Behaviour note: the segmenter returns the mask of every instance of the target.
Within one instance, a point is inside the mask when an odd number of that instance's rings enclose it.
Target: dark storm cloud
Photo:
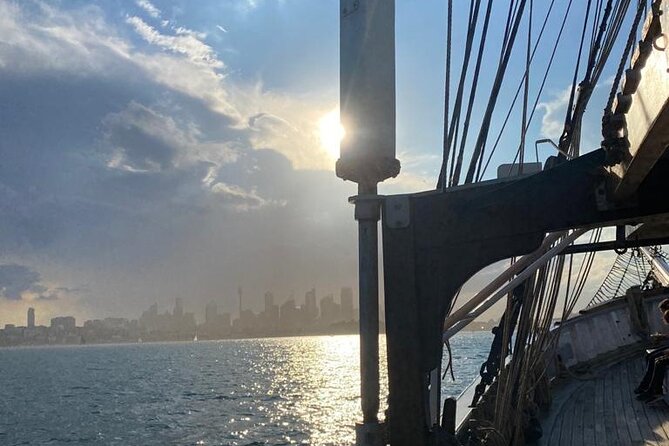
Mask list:
[[[35,291],[39,292],[44,288],[39,285],[41,278],[39,273],[24,265],[12,264],[2,264],[0,267],[0,290],[4,298],[12,300],[20,300],[22,297],[22,293],[29,291]]]
[[[125,111],[108,115],[103,121],[106,131],[106,141],[117,151],[119,156],[131,167],[137,170],[147,170],[166,169],[172,166],[177,150],[172,139],[175,128],[175,124],[171,119],[162,117],[152,110],[135,102],[131,102]]]
[[[253,110],[242,120],[223,77],[211,68],[220,64],[199,65],[177,55],[139,50],[123,38],[122,25],[108,23],[103,13],[94,7],[72,12],[50,8],[48,14],[34,16],[29,23],[22,22],[18,4],[0,4],[1,20],[16,20],[0,30],[0,41],[8,28],[21,37],[9,49],[0,45],[0,134],[0,247],[8,259],[15,255],[58,266],[53,276],[41,268],[16,265],[7,274],[6,298],[16,299],[26,290],[42,301],[80,293],[42,283],[36,269],[52,283],[63,283],[57,275],[66,270],[67,283],[90,283],[89,301],[96,311],[104,307],[132,314],[154,300],[183,296],[204,302],[243,285],[250,296],[272,289],[283,294],[294,291],[298,297],[313,285],[351,285],[355,251],[352,212],[345,199],[352,188],[336,179],[331,171],[296,170],[290,160],[267,143],[259,151],[252,138],[298,131],[289,121],[273,113]],[[134,20],[137,30],[152,36],[143,24]],[[245,101],[254,91],[242,94]],[[174,41],[160,39],[164,46]]]

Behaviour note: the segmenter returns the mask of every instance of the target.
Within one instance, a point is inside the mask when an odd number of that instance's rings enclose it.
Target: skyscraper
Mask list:
[[[331,293],[320,300],[320,310],[321,314],[320,319],[322,326],[326,327],[331,324],[341,321],[341,312],[340,305],[334,302],[334,297]]]
[[[350,321],[354,320],[353,303],[353,293],[352,288],[348,287],[342,287],[340,296],[341,310],[341,316],[342,320],[346,321]]]
[[[266,292],[264,297],[265,307],[265,311],[266,313],[270,313],[272,308],[274,304],[274,297],[272,293],[270,292]]]
[[[27,327],[30,328],[34,328],[35,326],[35,311],[32,307],[28,309],[27,314]]]
[[[183,304],[183,299],[181,298],[176,298],[175,302],[175,306],[173,315],[178,317],[182,317],[184,315]]]
[[[308,320],[315,320],[318,316],[318,307],[316,301],[316,290],[312,289],[305,294],[305,309],[306,315]]]
[[[242,295],[243,293],[242,288],[240,285],[238,288],[239,306],[239,317],[241,321],[242,309]]]
[[[219,322],[218,320],[217,305],[215,302],[211,302],[206,305],[205,310],[205,325],[215,325]]]

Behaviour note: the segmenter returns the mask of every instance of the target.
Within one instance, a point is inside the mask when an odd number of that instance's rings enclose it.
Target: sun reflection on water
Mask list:
[[[276,363],[272,391],[287,398],[283,411],[291,413],[309,431],[309,444],[354,444],[354,425],[361,420],[359,378],[359,338],[355,336],[333,336],[301,338],[285,345],[281,360]],[[380,348],[382,355],[382,363],[381,370],[385,370],[385,344],[382,338]],[[382,376],[382,395],[387,392],[387,378]]]
[[[350,445],[354,443],[354,424],[360,421],[359,358],[358,336],[322,337],[232,340],[191,343],[173,343],[0,350],[0,376],[4,377],[0,391],[0,444],[46,444],[56,437],[61,441],[84,445],[103,444],[117,445],[134,444],[152,445],[179,444],[233,445],[270,444]],[[457,382],[444,381],[444,395],[457,395],[476,373],[487,353],[491,335],[484,333],[480,335],[463,335],[453,341]],[[387,395],[385,338],[380,336],[381,395]],[[387,403],[381,396],[382,418]]]

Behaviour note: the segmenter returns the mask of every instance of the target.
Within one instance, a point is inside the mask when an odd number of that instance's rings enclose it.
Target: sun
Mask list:
[[[338,158],[340,154],[340,143],[345,135],[345,131],[340,122],[339,109],[336,108],[320,118],[318,125],[321,147],[334,159]]]

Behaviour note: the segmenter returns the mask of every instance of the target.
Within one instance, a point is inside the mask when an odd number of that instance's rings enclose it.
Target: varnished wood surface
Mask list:
[[[669,407],[663,404],[658,407],[652,407],[635,399],[634,389],[640,381],[645,369],[645,361],[638,357],[617,364],[587,379],[582,379],[577,387],[551,418],[551,424],[544,427],[543,444],[553,446],[572,445],[576,446],[583,445],[669,445]]]

